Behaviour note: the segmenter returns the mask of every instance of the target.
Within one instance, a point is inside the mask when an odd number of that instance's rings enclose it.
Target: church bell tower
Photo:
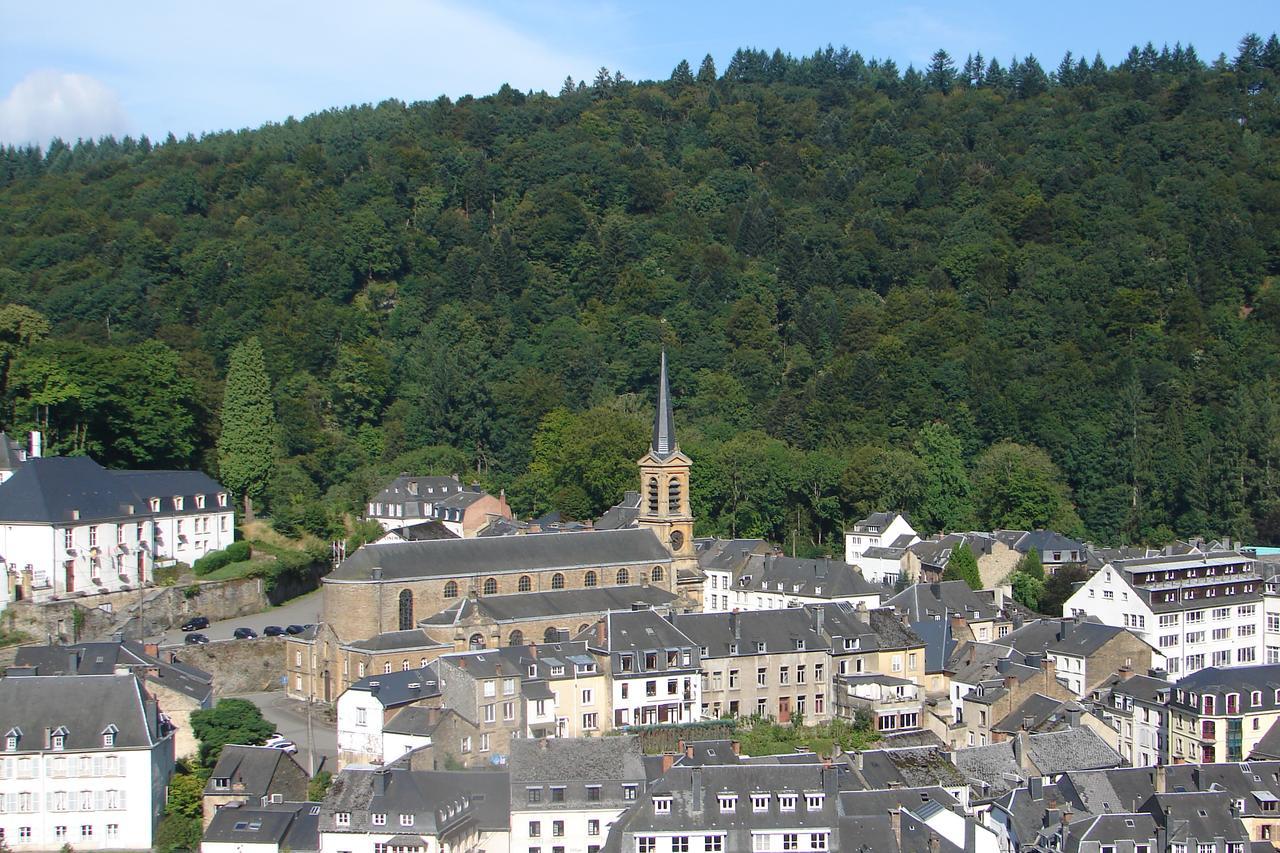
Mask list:
[[[638,525],[651,528],[672,554],[676,570],[685,565],[696,565],[693,541],[693,519],[690,506],[689,483],[691,460],[680,451],[676,437],[669,389],[665,349],[661,358],[659,389],[651,445],[647,454],[638,461],[641,477]]]

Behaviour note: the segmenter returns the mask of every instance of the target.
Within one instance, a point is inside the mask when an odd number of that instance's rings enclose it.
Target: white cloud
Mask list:
[[[130,121],[115,92],[100,81],[88,75],[49,70],[31,72],[15,85],[0,105],[0,143],[46,145],[55,136],[72,143],[79,138],[95,138],[109,134],[121,135],[129,130]]]

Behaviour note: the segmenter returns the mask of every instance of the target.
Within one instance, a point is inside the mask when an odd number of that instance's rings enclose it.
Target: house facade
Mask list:
[[[701,692],[700,647],[671,622],[653,610],[610,612],[575,639],[584,641],[591,652],[608,660],[608,678],[614,727],[693,722],[701,717]]]
[[[870,549],[891,548],[904,548],[920,540],[917,533],[905,516],[900,513],[890,512],[876,512],[856,522],[851,529],[845,530],[845,562],[851,565],[859,565],[862,555]]]
[[[1217,761],[1240,762],[1246,758],[1280,716],[1280,664],[1228,668],[1208,667],[1174,682],[1168,707],[1169,729],[1168,733],[1169,757],[1172,762],[1212,763]]]
[[[149,849],[165,802],[165,787],[175,765],[173,732],[162,722],[157,704],[134,674],[36,677],[7,677],[0,680],[0,725],[4,730],[0,756],[0,798],[3,802],[0,824],[6,846],[12,850],[58,850],[69,844],[78,850]]]
[[[203,473],[187,471],[112,471],[85,457],[27,458],[0,487],[0,562],[7,574],[6,601],[21,598],[42,600],[76,594],[117,591],[153,581],[155,567],[175,560],[190,563],[209,552],[224,548],[235,540],[234,519],[229,492]]]
[[[1264,631],[1263,580],[1254,560],[1236,552],[1194,552],[1189,554],[1111,561],[1094,574],[1063,604],[1063,616],[1086,615],[1108,625],[1128,628],[1164,655],[1168,673],[1175,678],[1192,674],[1206,667],[1245,666],[1261,663],[1264,658]]]

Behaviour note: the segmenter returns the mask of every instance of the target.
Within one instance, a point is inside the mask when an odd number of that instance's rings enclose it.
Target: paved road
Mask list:
[[[277,731],[294,742],[299,747],[295,757],[302,766],[310,771],[320,768],[323,760],[328,770],[336,772],[337,741],[335,724],[328,720],[320,710],[313,711],[311,722],[312,747],[314,751],[314,764],[309,765],[306,703],[290,699],[281,690],[264,693],[247,694],[236,697],[250,700],[260,708],[265,716],[275,724]]]
[[[212,640],[231,639],[234,630],[239,627],[249,627],[261,634],[263,629],[269,625],[311,624],[319,621],[321,602],[321,591],[317,590],[260,613],[214,622],[207,628],[199,631]],[[164,633],[158,640],[161,646],[182,646],[185,634],[176,628]]]

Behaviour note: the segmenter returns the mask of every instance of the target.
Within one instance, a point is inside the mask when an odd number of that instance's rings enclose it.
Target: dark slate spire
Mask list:
[[[660,380],[651,446],[652,455],[660,459],[665,459],[671,456],[677,449],[673,414],[669,391],[665,350],[661,354]]]

